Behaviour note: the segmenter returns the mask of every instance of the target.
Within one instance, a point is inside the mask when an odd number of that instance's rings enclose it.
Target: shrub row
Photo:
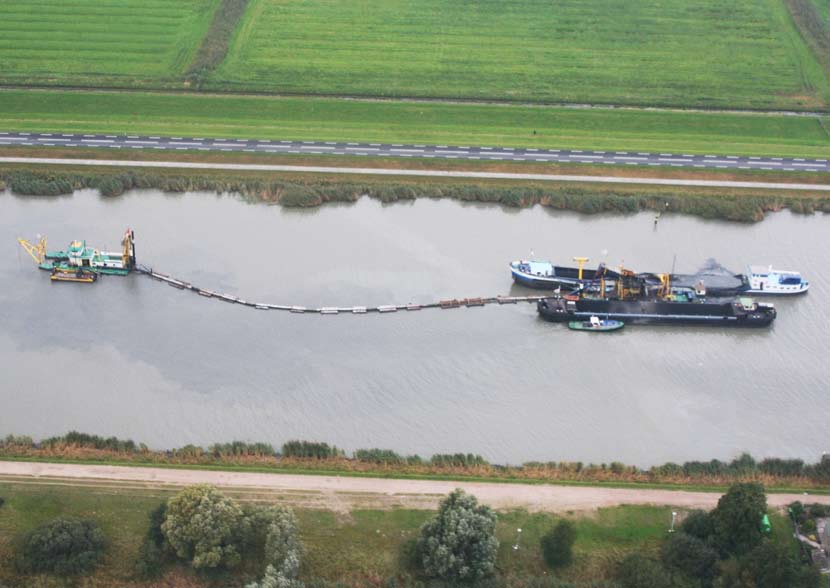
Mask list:
[[[228,50],[231,37],[248,4],[248,0],[222,0],[201,45],[187,71],[188,79],[198,83],[224,60]]]
[[[619,213],[632,213],[643,210],[669,211],[709,218],[746,222],[760,221],[766,212],[788,208],[794,212],[808,214],[818,211],[830,212],[830,198],[733,195],[682,193],[665,193],[658,196],[627,193],[599,192],[571,186],[498,186],[483,184],[360,184],[314,180],[307,182],[268,181],[249,177],[225,178],[194,176],[149,175],[145,172],[101,173],[97,175],[55,174],[13,171],[0,176],[17,194],[50,196],[70,193],[74,190],[85,188],[98,189],[103,196],[112,197],[131,189],[157,189],[168,192],[211,191],[222,193],[238,193],[250,200],[260,202],[277,202],[286,207],[316,207],[328,202],[354,202],[363,194],[384,202],[406,201],[421,197],[492,203],[510,207],[526,207],[538,204],[552,208],[590,214],[606,212]]]
[[[278,453],[270,443],[236,441],[212,444],[207,449],[192,444],[166,451],[150,451],[146,445],[126,440],[71,431],[65,435],[47,438],[36,444],[31,437],[9,435],[0,439],[0,452],[9,455],[61,455],[79,458],[98,458],[115,454],[132,461],[210,463],[216,461],[252,460],[257,463],[277,465],[279,457],[300,460],[328,460],[326,468],[369,471],[375,466],[389,467],[412,473],[434,473],[438,470],[462,474],[464,470],[475,470],[476,475],[541,479],[621,480],[647,482],[690,482],[720,484],[736,480],[766,480],[767,484],[779,480],[802,485],[808,482],[823,484],[830,480],[830,455],[822,456],[820,462],[809,464],[800,459],[768,458],[758,461],[746,453],[731,461],[690,461],[680,464],[669,462],[646,470],[619,462],[597,464],[571,461],[527,462],[519,466],[502,466],[489,463],[484,457],[473,453],[436,454],[429,458],[413,455],[404,455],[390,449],[374,448],[355,450],[350,458],[341,448],[322,442],[292,440],[284,443]]]

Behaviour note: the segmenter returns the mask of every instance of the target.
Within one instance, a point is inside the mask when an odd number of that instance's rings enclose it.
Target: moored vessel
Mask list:
[[[809,282],[803,279],[799,272],[790,270],[778,270],[770,266],[766,267],[754,265],[750,265],[747,269],[746,277],[748,281],[747,293],[759,295],[784,295],[805,293],[809,288]]]
[[[662,323],[711,325],[729,327],[768,327],[776,317],[775,308],[771,305],[759,303],[749,297],[729,298],[709,298],[700,296],[692,289],[671,287],[670,276],[666,274],[659,275],[661,286],[655,289],[642,278],[624,270],[612,294],[605,296],[603,288],[595,295],[582,290],[570,295],[545,298],[537,302],[537,311],[542,318],[554,322],[564,322],[583,321],[593,316],[635,324]]]
[[[569,329],[578,331],[591,332],[610,332],[622,329],[624,327],[624,323],[620,321],[611,319],[600,319],[597,315],[592,315],[588,321],[572,321],[568,322]]]

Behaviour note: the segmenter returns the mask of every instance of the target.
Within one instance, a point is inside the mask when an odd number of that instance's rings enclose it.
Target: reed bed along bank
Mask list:
[[[52,173],[0,169],[0,183],[17,195],[46,196],[67,195],[76,190],[89,188],[98,190],[103,197],[116,197],[131,189],[156,189],[173,193],[204,191],[239,194],[248,201],[277,204],[287,207],[315,207],[331,202],[353,202],[365,195],[387,203],[425,198],[446,198],[463,201],[490,203],[512,208],[524,208],[536,205],[588,214],[604,213],[633,213],[645,210],[672,212],[707,218],[743,222],[759,222],[769,212],[785,209],[798,213],[830,212],[830,197],[805,194],[795,195],[776,193],[718,192],[694,190],[670,190],[647,187],[599,187],[594,189],[571,185],[507,184],[500,182],[448,182],[392,180],[340,181],[318,177],[282,179],[267,176],[178,174],[138,172]]]
[[[807,463],[799,459],[766,458],[758,460],[745,453],[730,461],[713,460],[672,463],[646,468],[615,462],[597,464],[574,461],[527,462],[521,465],[494,465],[481,456],[469,453],[439,454],[428,457],[401,454],[389,449],[359,449],[350,454],[328,443],[290,440],[277,450],[269,444],[238,441],[214,444],[208,447],[190,445],[168,450],[152,450],[144,444],[112,437],[108,438],[73,431],[68,434],[35,442],[31,437],[10,435],[0,441],[0,458],[56,460],[152,465],[223,467],[231,469],[252,469],[279,472],[337,473],[385,477],[415,477],[565,483],[594,483],[725,487],[736,482],[757,481],[770,488],[821,489],[830,486],[830,456],[823,456],[817,463]]]

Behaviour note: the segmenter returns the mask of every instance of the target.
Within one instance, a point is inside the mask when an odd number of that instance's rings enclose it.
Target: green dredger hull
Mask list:
[[[91,272],[104,275],[118,275],[122,276],[130,274],[130,269],[102,268],[95,268],[87,267],[79,268],[63,262],[54,262],[48,261],[38,265],[41,270],[51,271],[55,270],[69,272],[74,272],[80,269]]]

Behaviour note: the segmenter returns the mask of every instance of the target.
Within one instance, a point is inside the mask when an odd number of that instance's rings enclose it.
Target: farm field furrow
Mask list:
[[[179,95],[142,92],[83,92],[10,90],[0,92],[0,131],[70,132],[300,140],[443,144],[490,146],[646,151],[734,155],[782,156],[827,158],[830,154],[830,136],[826,130],[827,122],[816,117],[607,109],[579,109],[547,107],[363,101],[315,98],[276,98],[251,96]]]
[[[33,2],[12,0],[0,3],[0,83],[17,84],[105,86],[110,85],[125,86],[162,85],[167,80],[181,77],[204,36],[219,0],[178,0],[174,2],[159,0],[40,0]]]
[[[503,2],[463,3],[435,0],[414,3],[398,0],[340,2],[336,0],[253,0],[236,34],[226,61],[210,76],[208,86],[218,89],[253,89],[273,92],[497,99],[514,100],[782,108],[817,107],[827,105],[828,76],[800,36],[782,0],[737,0],[726,4],[717,0],[645,0],[635,3],[604,0],[515,0]]]

